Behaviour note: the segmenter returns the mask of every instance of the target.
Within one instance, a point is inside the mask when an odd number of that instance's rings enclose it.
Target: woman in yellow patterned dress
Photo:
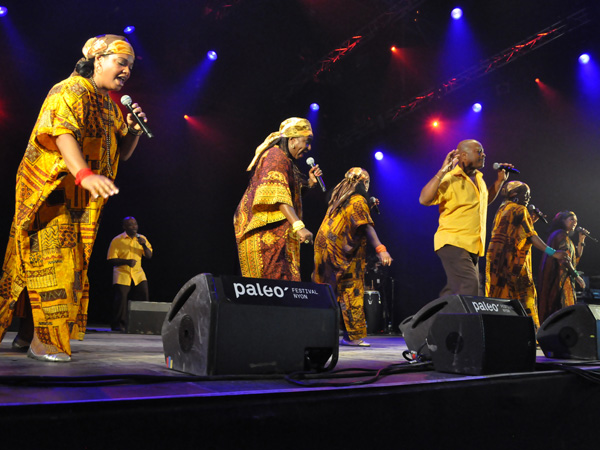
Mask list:
[[[526,312],[533,320],[535,327],[539,328],[539,322],[536,302],[537,296],[532,271],[531,247],[535,247],[558,260],[564,260],[567,256],[564,251],[556,251],[544,243],[539,237],[534,228],[534,222],[540,218],[536,215],[531,216],[527,207],[530,200],[530,190],[527,184],[519,181],[513,181],[506,184],[502,190],[502,194],[505,198],[498,210],[495,217],[490,242],[486,256],[486,276],[485,293],[486,297],[509,299],[518,299]]]
[[[341,324],[344,334],[341,345],[367,347],[371,345],[362,339],[366,336],[366,324],[364,312],[364,280],[366,261],[366,250],[367,240],[375,249],[378,257],[383,265],[391,265],[392,258],[380,241],[374,228],[367,200],[370,178],[367,171],[358,167],[349,170],[342,181],[333,190],[326,214],[315,239],[315,267],[313,275],[313,282],[330,284],[336,293],[343,320]]]
[[[119,193],[114,181],[120,159],[127,160],[132,154],[143,131],[130,112],[125,121],[122,114],[109,95],[109,91],[119,91],[130,77],[135,57],[133,49],[123,36],[103,35],[89,39],[82,50],[84,57],[78,62],[74,73],[51,89],[43,104],[17,173],[16,192],[16,206],[0,282],[0,340],[4,336],[15,312],[23,317],[18,335],[13,342],[14,349],[27,349],[28,356],[43,361],[66,362],[71,360],[70,338],[83,339],[86,327],[89,296],[87,271],[102,209],[108,197]],[[134,111],[145,120],[145,116],[138,104],[133,104]]]
[[[302,211],[301,190],[305,187],[314,187],[317,183],[317,177],[323,174],[317,165],[310,169],[308,181],[300,172],[294,162],[310,151],[313,135],[309,120],[292,117],[281,123],[279,132],[271,133],[256,150],[254,158],[247,169],[251,174],[249,184],[236,210],[234,217],[234,227],[241,271],[243,277],[292,280],[300,282],[300,243],[312,243],[313,236],[302,221]]]

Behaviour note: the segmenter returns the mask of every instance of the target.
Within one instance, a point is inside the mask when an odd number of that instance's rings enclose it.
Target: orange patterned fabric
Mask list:
[[[532,271],[531,246],[532,248],[531,236],[537,236],[532,219],[526,207],[513,202],[505,202],[500,207],[495,217],[490,242],[486,256],[486,274],[485,293],[486,297],[509,299],[518,299],[527,313],[533,320],[537,330],[539,323],[536,300],[537,296]]]
[[[88,265],[98,226],[99,219],[105,200],[101,197],[93,200],[88,191],[76,186],[55,143],[56,137],[63,134],[70,134],[76,139],[89,166],[94,172],[108,176],[108,157],[105,147],[104,129],[99,109],[106,119],[109,113],[108,102],[112,102],[111,150],[112,169],[115,175],[118,163],[117,139],[127,134],[127,126],[120,111],[107,95],[97,99],[89,79],[75,76],[62,81],[51,89],[42,107],[17,173],[16,192],[16,208],[0,281],[0,341],[10,324],[21,293],[26,289],[29,296],[36,332],[49,353],[64,352],[71,355],[70,338],[83,339],[87,322],[88,294]]]
[[[344,323],[349,339],[353,340],[362,338],[366,336],[366,323],[364,313],[364,278],[366,262],[366,248],[367,242],[364,226],[368,224],[373,225],[367,201],[362,195],[355,193],[338,209],[324,219],[317,234],[314,245],[315,259],[315,269],[313,275],[313,282],[330,284],[336,292],[338,302],[340,306]]]
[[[300,218],[302,217],[301,184],[294,172],[294,163],[279,147],[275,146],[263,152],[252,174],[250,182],[234,215],[234,226],[242,277],[281,279],[300,281],[300,249],[296,233],[292,232],[291,225],[279,209],[281,203],[292,206]]]

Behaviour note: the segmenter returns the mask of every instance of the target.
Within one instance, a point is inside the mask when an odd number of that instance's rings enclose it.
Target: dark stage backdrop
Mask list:
[[[588,34],[561,39],[401,119],[347,145],[339,145],[339,134],[349,130],[364,117],[384,111],[390,104],[415,95],[428,86],[419,86],[416,78],[441,79],[442,68],[432,59],[422,75],[398,74],[393,100],[385,97],[390,75],[381,55],[371,54],[373,66],[346,64],[338,77],[312,90],[304,90],[283,101],[277,95],[302,68],[303,48],[320,58],[360,27],[360,20],[351,22],[355,27],[332,36],[316,29],[314,13],[308,14],[298,1],[275,8],[280,20],[270,20],[266,12],[272,2],[233,2],[240,12],[220,21],[193,22],[189,3],[164,13],[166,23],[157,34],[158,16],[144,18],[137,12],[139,34],[133,40],[139,55],[133,76],[121,94],[128,94],[145,108],[156,137],[150,141],[143,136],[133,157],[120,165],[117,182],[122,192],[108,201],[90,264],[90,323],[107,322],[111,298],[111,270],[105,260],[110,240],[121,231],[121,219],[132,214],[155,249],[152,260],[144,262],[152,301],[170,302],[185,282],[198,273],[237,274],[239,268],[231,218],[248,181],[245,170],[258,144],[288,116],[306,116],[314,92],[323,98],[312,153],[324,171],[327,185],[331,190],[351,166],[363,166],[372,173],[372,194],[381,199],[381,214],[374,217],[380,238],[395,259],[390,272],[395,281],[395,324],[438,296],[446,278],[433,249],[433,235],[437,226],[437,208],[418,205],[421,187],[435,174],[447,153],[463,138],[479,138],[488,154],[484,175],[489,182],[495,178],[492,162],[511,162],[522,171],[517,178],[531,185],[533,203],[550,216],[563,209],[574,209],[581,225],[600,235],[600,214],[596,200],[600,187],[599,90],[583,93],[576,62],[583,41],[587,51],[600,57],[600,42]],[[106,14],[94,15],[73,7],[73,2],[58,2],[62,7],[38,7],[24,14],[22,1],[12,4],[11,28],[0,22],[0,37],[8,50],[0,54],[0,246],[5,246],[14,209],[14,176],[43,99],[52,85],[69,75],[88,36],[105,32],[119,32],[128,20],[120,17],[117,2],[107,1]],[[183,108],[193,91],[183,89],[197,62],[193,52],[204,54],[213,44],[218,46],[219,58],[190,107]],[[315,235],[326,208],[326,197],[315,189],[304,198],[305,222]],[[590,242],[579,267],[587,274],[600,277],[600,245]],[[512,35],[484,42],[490,54],[541,29],[535,24],[528,29],[512,30]],[[309,281],[312,268],[312,248],[302,248],[302,277]],[[413,44],[417,57],[428,58],[435,54],[435,45],[422,38],[423,53]],[[473,101],[483,102],[484,112],[474,122],[466,116]],[[538,76],[545,80],[553,95],[543,95],[533,79]],[[428,125],[432,117],[441,117],[442,127],[434,133]],[[488,208],[488,227],[500,203],[499,199]],[[371,157],[376,148],[386,153],[381,163]],[[543,240],[547,237],[546,227],[541,222],[535,226]],[[66,13],[74,19],[71,27],[63,26]],[[26,31],[33,29],[44,30],[36,39]],[[541,255],[533,249],[535,270]],[[181,117],[187,113],[194,117],[189,123]],[[307,172],[304,160],[298,166]],[[349,2],[356,7],[365,2]]]

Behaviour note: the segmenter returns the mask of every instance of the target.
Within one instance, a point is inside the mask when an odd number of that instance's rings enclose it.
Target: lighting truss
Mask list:
[[[362,28],[353,36],[328,54],[315,64],[308,70],[294,78],[286,87],[285,96],[288,97],[304,85],[310,81],[318,82],[321,75],[332,70],[333,66],[355,49],[360,45],[374,38],[379,30],[383,29],[402,18],[426,1],[424,0],[405,0],[392,3],[388,10],[380,15],[366,26]]]
[[[352,131],[342,135],[338,140],[338,145],[342,147],[346,146],[358,139],[375,131],[377,126],[381,128],[411,113],[417,109],[446,95],[498,69],[572,31],[590,21],[585,9],[583,9],[558,22],[530,37],[465,70],[465,71],[435,87],[395,106],[378,117],[376,121],[370,120],[352,127]]]

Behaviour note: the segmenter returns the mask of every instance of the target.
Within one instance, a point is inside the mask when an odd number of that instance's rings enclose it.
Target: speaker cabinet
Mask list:
[[[368,335],[381,334],[384,332],[385,328],[384,312],[380,292],[375,290],[366,290],[364,293],[364,310]]]
[[[578,303],[555,312],[546,319],[538,330],[537,337],[538,342],[545,356],[549,358],[564,359],[600,360],[600,330],[599,326],[600,316],[600,305]]]
[[[297,371],[332,369],[337,362],[339,347],[339,315],[337,303],[329,285],[286,281],[223,276],[214,278],[211,274],[200,274],[189,280],[180,290],[176,296],[162,326],[162,339],[167,367],[178,371],[199,375],[285,373]],[[330,359],[329,367],[325,366]]]
[[[511,300],[461,295],[452,295],[439,298],[427,304],[413,316],[408,317],[402,321],[399,327],[409,350],[420,354],[423,359],[431,359],[431,353],[427,345],[427,339],[430,328],[436,315],[440,313],[465,313],[482,314],[505,315],[527,317],[526,313],[518,300]]]
[[[162,325],[171,305],[170,303],[162,302],[128,301],[128,312],[127,333],[132,334],[143,334],[160,335],[162,330]]]
[[[512,315],[478,314],[443,314],[436,314],[428,334],[428,345],[436,371],[472,375],[534,371],[536,350],[534,324],[532,318]]]

